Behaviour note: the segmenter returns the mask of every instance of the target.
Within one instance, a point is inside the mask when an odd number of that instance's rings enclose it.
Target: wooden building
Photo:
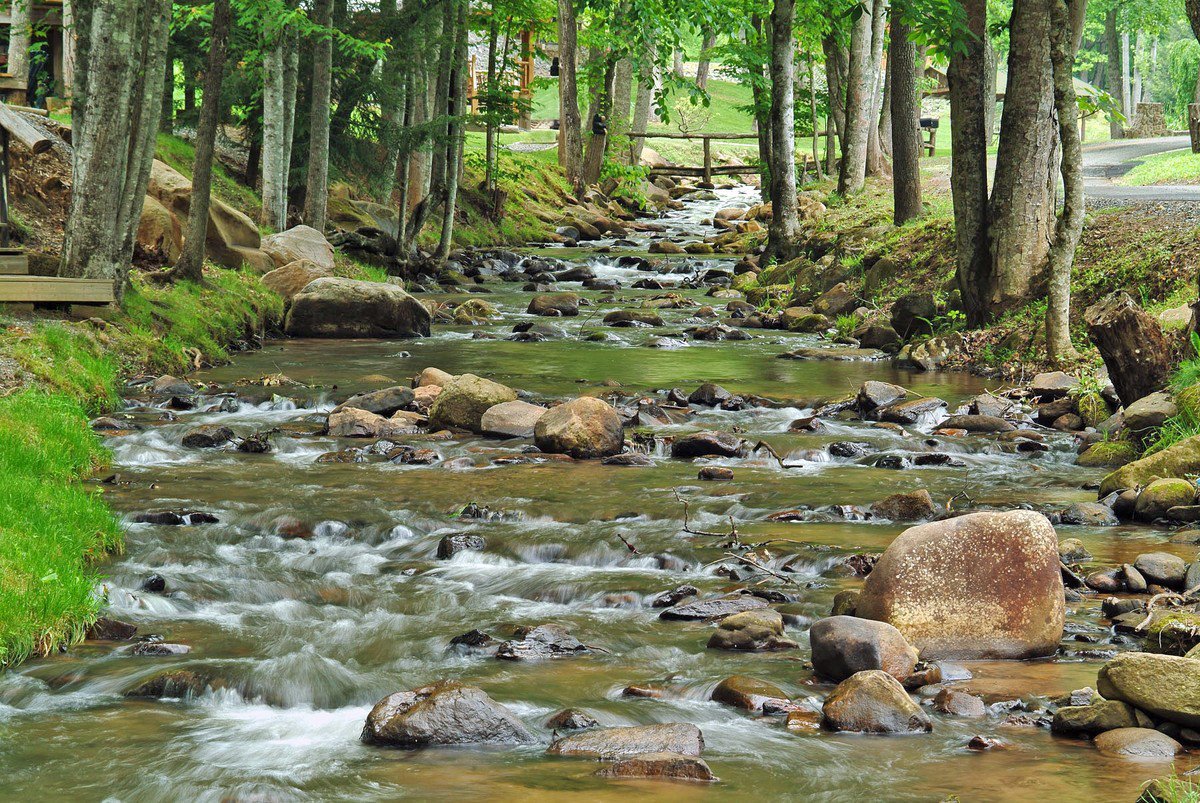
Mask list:
[[[3,51],[0,78],[0,90],[8,102],[23,105],[42,105],[47,97],[65,98],[69,96],[73,67],[69,42],[70,16],[70,0],[0,0],[0,28],[6,41]],[[31,45],[44,44],[43,48],[32,48]]]

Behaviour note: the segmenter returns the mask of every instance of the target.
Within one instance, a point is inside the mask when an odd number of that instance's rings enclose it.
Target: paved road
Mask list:
[[[1191,147],[1187,135],[1157,138],[1119,140],[1087,146],[1082,150],[1085,180],[1085,192],[1088,198],[1100,200],[1146,202],[1200,202],[1200,186],[1178,185],[1163,185],[1136,187],[1117,184],[1112,180],[1125,174],[1140,161],[1151,155]]]

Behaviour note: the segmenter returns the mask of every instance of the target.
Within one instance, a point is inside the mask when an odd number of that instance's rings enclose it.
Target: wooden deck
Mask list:
[[[110,280],[76,279],[20,275],[0,275],[0,303],[56,303],[79,304],[109,304],[114,303],[113,284]]]

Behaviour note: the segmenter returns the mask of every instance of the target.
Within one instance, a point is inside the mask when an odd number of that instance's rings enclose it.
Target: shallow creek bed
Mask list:
[[[555,799],[574,792],[588,799],[794,799],[1133,800],[1144,780],[1170,773],[1171,762],[1122,760],[1033,724],[1050,699],[1092,685],[1105,660],[1140,643],[1113,632],[1099,614],[1102,594],[1068,602],[1066,630],[1056,656],[1040,660],[943,662],[941,683],[914,693],[933,722],[931,733],[880,737],[786,727],[786,716],[749,712],[711,699],[723,679],[741,674],[776,685],[800,712],[816,713],[834,685],[813,678],[808,631],[840,591],[862,588],[860,555],[878,555],[907,525],[853,512],[899,491],[927,489],[938,506],[1050,510],[1093,500],[1102,470],[1077,467],[1072,436],[1041,428],[1047,451],[1021,451],[989,435],[934,436],[947,411],[938,410],[900,428],[830,416],[814,431],[790,428],[819,400],[854,393],[865,380],[889,381],[956,406],[991,387],[974,376],[903,371],[888,361],[780,360],[782,353],[829,346],[817,336],[758,330],[746,341],[698,342],[681,336],[700,304],[725,305],[698,288],[678,291],[696,305],[659,310],[663,325],[618,328],[602,325],[603,315],[662,293],[628,288],[643,272],[616,266],[616,253],[579,255],[597,275],[621,281],[615,297],[563,283],[592,303],[576,317],[536,319],[525,312],[531,294],[498,283],[484,296],[504,317],[473,326],[437,324],[430,338],[401,341],[279,341],[188,380],[199,392],[186,403],[134,395],[122,419],[136,425],[107,439],[116,461],[106,496],[128,524],[128,549],[107,567],[107,614],[160,641],[92,641],[0,677],[0,799],[244,800]],[[391,449],[320,433],[328,412],[352,394],[402,384],[429,366],[498,381],[541,403],[594,394],[622,405],[711,382],[771,406],[674,404],[663,421],[641,418],[624,436],[647,443],[647,466],[537,459],[529,438],[396,435]],[[532,737],[507,746],[398,750],[365,743],[360,735],[373,705],[386,696],[446,679],[485,690]],[[546,721],[564,708],[580,708],[604,727],[689,722],[703,732],[703,757],[720,782],[704,786],[597,776],[597,762],[546,753],[556,734]],[[709,649],[712,621],[662,619],[654,598],[687,584],[705,598],[750,587],[783,614],[792,649],[750,652]],[[1166,551],[1191,561],[1195,551],[1152,526],[1062,527],[1058,538],[1077,537],[1100,565],[1119,565],[1146,551]],[[453,638],[478,630],[504,642],[521,626],[564,627],[580,644],[544,660],[497,660],[495,648]],[[772,446],[744,456],[676,460],[662,438],[713,429]],[[237,438],[267,432],[267,452],[183,447],[184,435],[203,425],[228,427]],[[733,521],[742,540],[771,542],[754,553],[765,575],[724,557],[726,539],[687,531],[725,532]],[[965,717],[933,712],[932,699],[945,686],[983,698],[983,715]],[[671,231],[685,234],[720,206],[748,199],[741,189],[675,215]],[[515,324],[534,321],[558,326],[566,336],[530,342],[507,340]],[[127,696],[168,670],[186,673],[159,694]],[[432,462],[398,459],[397,446],[433,450]],[[698,471],[732,468],[732,481],[701,482]],[[968,749],[976,735],[998,741],[994,750]],[[733,259],[708,258],[703,266],[730,269]],[[940,461],[881,460],[946,454]],[[857,454],[829,446],[857,442]]]

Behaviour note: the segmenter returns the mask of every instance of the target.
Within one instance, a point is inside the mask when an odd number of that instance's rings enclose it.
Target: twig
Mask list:
[[[627,548],[632,554],[641,554],[639,550],[619,532],[615,535]]]
[[[782,458],[774,448],[774,447],[765,441],[759,440],[754,447],[752,451],[756,452],[760,449],[766,450],[777,462],[781,468],[784,468],[784,462]]]
[[[772,576],[788,584],[799,585],[795,579],[767,567],[755,560],[745,555],[741,555],[726,551],[725,556],[741,562],[759,571]]]
[[[1153,620],[1153,608],[1156,603],[1164,599],[1169,599],[1176,600],[1183,603],[1195,602],[1194,594],[1200,590],[1200,584],[1181,593],[1175,592],[1165,592],[1156,594],[1148,601],[1146,611],[1146,618],[1134,628],[1137,630],[1142,630]]]

